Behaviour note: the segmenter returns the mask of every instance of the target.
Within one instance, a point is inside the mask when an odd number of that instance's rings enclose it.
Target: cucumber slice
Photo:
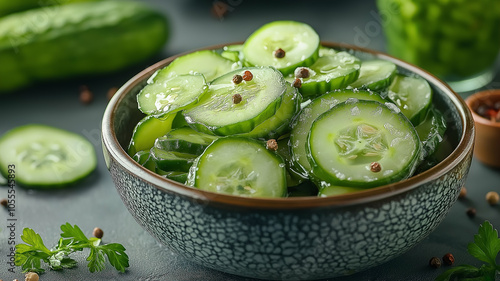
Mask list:
[[[4,186],[8,184],[8,180],[4,177],[1,175],[1,172],[0,175],[0,186]]]
[[[155,163],[151,159],[149,150],[141,150],[143,151],[139,151],[132,156],[133,159],[141,165],[147,169],[151,171],[155,171],[156,167]]]
[[[428,110],[432,102],[432,91],[430,86],[426,80],[416,77],[411,77],[398,74],[394,79],[388,90],[388,98],[396,104],[400,108],[402,112],[415,126],[421,123],[425,119]]]
[[[255,127],[253,130],[248,133],[242,134],[240,136],[255,138],[264,138],[268,139],[273,138],[277,138],[288,131],[290,122],[294,115],[299,111],[302,100],[302,96],[300,94],[297,89],[288,84],[286,93],[284,95],[281,103],[275,114]]]
[[[308,158],[312,167],[312,175],[317,179],[333,185],[363,187],[375,187],[407,178],[413,173],[420,159],[421,151],[421,143],[411,122],[399,111],[395,105],[388,103],[384,104],[374,101],[351,99],[337,105],[320,116],[313,123],[308,138],[306,148]]]
[[[197,102],[200,98],[208,89],[204,76],[200,74],[187,74],[172,77],[166,80],[156,79],[153,83],[149,84],[142,89],[137,96],[137,99],[139,110],[147,115],[163,116],[168,113],[179,111],[186,108],[192,104]]]
[[[150,152],[151,154],[151,158],[155,163],[157,168],[164,171],[169,171],[188,172],[194,161],[197,156],[195,155],[162,150],[156,147],[152,147]]]
[[[163,120],[155,117],[151,115],[144,117],[136,126],[133,131],[131,141],[128,147],[128,153],[131,157],[139,151],[145,150],[148,151],[153,147],[156,139],[164,135],[171,130],[173,120],[176,116],[176,114],[170,114]]]
[[[154,81],[164,81],[175,76],[185,74],[202,74],[208,82],[209,82],[222,75],[235,69],[240,68],[239,64],[225,58],[213,50],[202,50],[179,57],[173,61],[166,67],[156,72],[152,77],[149,82]]]
[[[219,139],[212,143],[196,161],[189,173],[188,178],[188,184],[200,189],[213,192],[252,197],[281,197],[285,196],[287,191],[286,184],[286,170],[283,161],[280,157],[266,149],[264,142],[259,141],[247,138],[235,137],[226,137]]]
[[[425,153],[424,157],[428,155],[432,155],[436,150],[439,145],[443,140],[447,128],[446,121],[440,111],[431,105],[431,106],[424,121],[417,126],[415,128],[423,145],[423,149]]]
[[[96,167],[97,162],[94,147],[89,141],[81,136],[71,132],[49,126],[34,124],[29,124],[12,129],[3,135],[0,139],[0,172],[7,178],[10,168],[14,169],[17,183],[24,186],[46,188],[61,187],[73,184],[89,175]]]
[[[297,66],[308,66],[312,64],[317,60],[320,44],[320,40],[318,35],[312,27],[304,23],[292,21],[274,21],[263,26],[258,29],[247,38],[243,48],[244,59],[253,66],[272,66],[279,70],[285,75],[292,73]],[[284,57],[276,57],[275,52],[279,49],[284,51]]]
[[[364,188],[356,187],[336,186],[332,185],[328,185],[321,188],[318,193],[318,197],[327,197],[340,195],[357,192],[364,190],[367,190]]]
[[[332,55],[326,55],[319,58],[314,64],[309,67],[309,77],[305,78],[299,78],[302,80],[302,84],[299,90],[304,97],[305,98],[314,98],[332,90],[345,88],[359,77],[359,70],[362,62],[354,56],[346,52],[339,52]],[[296,78],[292,77],[289,81]]]
[[[169,179],[176,181],[180,183],[185,184],[187,180],[188,174],[187,172],[170,171],[168,172],[164,171],[160,169],[156,169],[156,173]]]
[[[277,141],[278,143],[278,148],[276,153],[281,156],[285,163],[287,172],[287,187],[296,186],[300,184],[308,178],[302,176],[295,168],[293,163],[289,145],[289,137],[283,138]]]
[[[195,155],[201,155],[208,145],[209,145],[219,137],[198,132],[188,127],[175,129],[169,132],[164,136],[158,138],[155,143],[155,147],[164,150],[190,154]]]
[[[375,91],[380,91],[386,89],[390,85],[396,74],[397,70],[395,64],[389,61],[381,60],[373,60],[369,61],[363,61],[361,65],[358,79],[349,86],[355,88],[362,88],[369,89]]]
[[[225,46],[223,47],[223,51],[221,52],[221,56],[225,58],[235,62],[239,62],[243,60],[243,53],[242,55],[243,46],[242,44],[238,44],[236,45],[231,45]]]
[[[187,121],[195,130],[218,135],[227,135],[247,133],[254,129],[260,123],[274,115],[281,102],[281,99],[286,89],[286,83],[281,73],[275,69],[270,67],[248,67],[225,74],[212,82],[207,93],[203,97],[201,101],[194,107],[186,110],[183,113]],[[246,71],[251,71],[254,79],[236,84],[232,81],[235,75],[242,75]],[[234,103],[233,98],[236,94],[241,96],[241,102]]]
[[[290,142],[292,159],[296,168],[303,177],[307,177],[311,167],[307,158],[306,149],[306,145],[307,137],[313,122],[316,118],[334,106],[350,98],[355,98],[361,100],[374,100],[382,103],[387,102],[382,97],[374,92],[350,89],[345,89],[328,93],[315,99],[305,107],[303,108],[292,122],[292,129],[290,135]]]

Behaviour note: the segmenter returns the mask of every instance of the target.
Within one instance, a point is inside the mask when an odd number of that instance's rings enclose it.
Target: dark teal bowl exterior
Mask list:
[[[463,101],[448,87],[422,70],[384,55],[357,49],[354,54],[363,58],[381,57],[396,62],[401,72],[415,73],[427,79],[433,87],[436,102],[440,103],[442,108],[449,108],[445,113],[448,120],[455,148],[452,154],[435,167],[403,182],[378,188],[364,195],[345,196],[344,201],[327,198],[295,198],[276,200],[233,198],[229,196],[195,190],[162,178],[140,167],[124,152],[134,126],[141,116],[134,98],[151,73],[171,60],[163,61],[137,76],[123,87],[110,103],[103,119],[103,146],[105,158],[113,180],[123,201],[138,223],[160,242],[184,257],[207,267],[233,274],[255,278],[281,280],[307,280],[336,277],[354,273],[376,266],[400,255],[413,247],[432,232],[442,221],[457,198],[461,188],[464,184],[471,163],[474,133],[472,118]],[[331,44],[342,49],[347,47]]]

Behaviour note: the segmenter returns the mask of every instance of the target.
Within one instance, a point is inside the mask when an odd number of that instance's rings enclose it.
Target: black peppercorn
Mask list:
[[[441,260],[437,257],[432,257],[429,262],[429,265],[433,268],[439,268],[442,264]]]

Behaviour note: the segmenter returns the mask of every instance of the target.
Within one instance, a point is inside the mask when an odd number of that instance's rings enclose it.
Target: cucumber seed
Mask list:
[[[283,49],[279,48],[278,49],[274,51],[274,57],[279,58],[284,58],[286,54],[286,53]]]
[[[278,144],[276,140],[274,139],[269,139],[266,144],[267,149],[269,150],[276,151],[278,148]]]
[[[243,81],[243,77],[241,75],[235,74],[237,75],[234,75],[232,80],[234,84],[239,84]]]
[[[381,170],[381,165],[377,162],[372,162],[370,165],[370,171],[374,172],[375,173],[380,172]]]
[[[253,78],[253,74],[249,71],[248,70],[244,72],[243,77],[242,75],[243,80],[247,81],[251,81]]]
[[[242,96],[239,94],[234,94],[232,97],[233,103],[235,104],[239,104],[242,100]]]
[[[296,88],[300,88],[302,85],[302,81],[298,78],[296,78],[293,83],[292,86]]]

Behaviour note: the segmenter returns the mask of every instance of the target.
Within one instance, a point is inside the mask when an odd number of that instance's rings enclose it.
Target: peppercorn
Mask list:
[[[111,99],[117,91],[118,89],[117,87],[113,87],[109,89],[107,93],[107,99],[110,100],[111,100]]]
[[[234,84],[239,84],[243,81],[243,77],[241,75],[235,74],[237,75],[234,75],[232,80]]]
[[[276,151],[278,148],[278,144],[276,140],[274,139],[269,139],[266,144],[267,149],[274,151]]]
[[[471,218],[475,217],[476,215],[476,209],[471,207],[467,209],[466,214]]]
[[[243,77],[242,75],[243,80],[247,81],[251,81],[253,78],[253,74],[249,71],[248,70],[244,72]]]
[[[500,198],[499,194],[498,193],[494,191],[491,191],[486,194],[486,198],[487,202],[491,205],[495,205],[499,202]]]
[[[292,86],[296,88],[300,88],[302,85],[302,81],[298,78],[296,78],[293,83]]]
[[[90,104],[93,100],[93,93],[89,90],[87,86],[84,85],[80,87],[80,89],[79,98],[81,103],[86,104]]]
[[[232,97],[233,103],[235,104],[239,104],[242,100],[242,96],[239,94],[234,94]]]
[[[309,72],[308,68],[302,67],[298,68],[297,68],[295,72],[295,77],[298,78],[308,78],[310,75],[310,70]]]
[[[37,273],[33,272],[29,272],[25,274],[25,281],[38,281],[39,279],[39,275]]]
[[[286,53],[283,49],[279,48],[278,49],[274,51],[274,57],[279,58],[284,58],[286,54]]]
[[[447,265],[453,265],[453,264],[455,261],[454,256],[450,253],[448,253],[444,255],[442,259],[443,259],[443,263]]]
[[[0,205],[4,207],[7,207],[8,205],[8,200],[4,198],[0,200]]]
[[[461,198],[465,198],[467,193],[467,190],[465,186],[464,185],[461,189],[458,197]]]
[[[103,237],[103,230],[97,227],[95,228],[94,228],[93,232],[93,236],[100,239]]]
[[[381,167],[380,163],[376,162],[372,162],[370,165],[370,171],[376,173],[381,171]]]
[[[429,265],[433,268],[437,268],[441,267],[442,263],[440,259],[437,257],[432,257],[429,262]]]

